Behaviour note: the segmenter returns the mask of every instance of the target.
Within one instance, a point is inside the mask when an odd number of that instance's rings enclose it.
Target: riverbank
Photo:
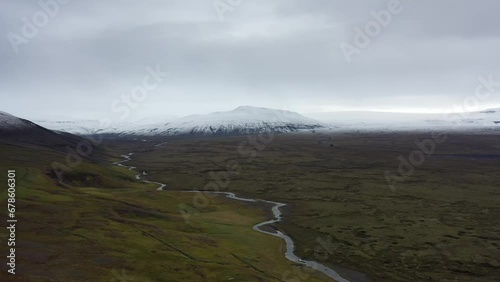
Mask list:
[[[238,197],[235,193],[229,192],[211,192],[211,194],[220,194],[224,195],[228,198],[238,201],[257,203],[261,203],[265,205],[272,206],[270,210],[274,218],[257,224],[253,226],[254,230],[262,233],[280,238],[284,240],[286,245],[286,251],[284,255],[287,259],[295,263],[309,267],[324,274],[338,282],[350,282],[341,276],[333,269],[314,261],[307,261],[300,258],[294,253],[295,245],[291,237],[278,230],[274,229],[270,230],[270,226],[281,221],[282,219],[282,214],[281,209],[287,204],[282,203],[251,198],[246,198]],[[131,161],[133,153],[129,153],[122,156],[125,160],[113,163],[116,165],[127,168],[129,170],[135,170],[137,167],[123,165],[123,163]],[[141,174],[137,174],[135,179],[148,183],[154,183],[160,185],[157,190],[162,191],[166,185],[164,183],[148,181],[142,179]],[[200,191],[180,191],[182,192],[203,193]],[[180,192],[178,191],[170,191],[173,192]]]
[[[111,145],[114,151],[125,153],[136,148],[142,153],[134,157],[133,164],[149,171],[155,180],[168,184],[168,188],[174,190],[190,190],[194,187],[201,187],[212,180],[208,172],[225,170],[227,163],[237,161],[240,166],[240,174],[232,177],[224,190],[251,197],[268,199],[289,204],[283,210],[286,216],[284,220],[276,226],[294,239],[298,256],[314,260],[321,259],[322,263],[364,272],[375,281],[394,281],[431,280],[440,281],[461,279],[484,282],[498,280],[494,274],[500,263],[496,250],[499,221],[498,172],[498,159],[482,157],[499,154],[498,136],[485,135],[449,134],[447,141],[436,148],[435,154],[426,157],[425,162],[415,169],[415,173],[398,183],[395,193],[390,189],[384,176],[386,171],[397,172],[400,155],[406,158],[416,149],[415,140],[424,140],[431,137],[425,132],[352,133],[318,134],[288,134],[276,135],[274,141],[252,159],[238,154],[237,147],[248,137],[190,138],[168,140],[168,145],[148,152],[139,148],[151,147],[161,140],[131,143],[123,141]],[[325,139],[330,140],[334,147],[317,142]]]

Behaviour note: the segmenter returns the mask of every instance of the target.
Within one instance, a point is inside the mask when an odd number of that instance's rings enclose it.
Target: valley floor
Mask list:
[[[243,195],[288,203],[285,221],[275,226],[295,239],[298,255],[306,259],[318,260],[333,267],[340,267],[339,272],[355,281],[365,281],[364,272],[374,281],[495,281],[499,279],[500,257],[500,193],[499,189],[500,147],[497,135],[487,135],[455,133],[441,136],[443,142],[435,142],[433,153],[416,144],[433,137],[431,132],[406,133],[333,133],[318,132],[314,134],[284,134],[259,138],[255,136],[241,137],[172,139],[158,147],[158,139],[131,143],[111,142],[112,150],[125,151],[134,146],[138,152],[131,164],[149,172],[149,179],[167,183],[166,190],[218,189]],[[423,160],[412,165],[413,169],[402,167],[407,176],[398,175],[399,163],[418,157],[422,151]],[[193,213],[206,210],[189,200],[185,202]],[[397,183],[386,181],[386,172],[399,177]]]
[[[398,176],[399,163],[414,157],[422,148],[415,144],[432,137],[431,133],[318,133],[215,138],[161,138],[142,140],[106,140],[100,147],[107,161],[85,161],[65,175],[63,186],[50,174],[52,161],[65,162],[66,154],[0,143],[1,170],[16,168],[18,184],[17,200],[18,230],[18,275],[7,277],[5,270],[0,275],[2,281],[329,281],[327,277],[289,262],[283,257],[285,244],[281,239],[255,232],[252,226],[271,217],[267,208],[208,194],[177,192],[181,190],[231,191],[238,195],[287,203],[284,221],[273,226],[291,236],[296,243],[296,253],[303,258],[324,263],[352,281],[497,281],[500,277],[500,193],[499,188],[500,148],[497,135],[450,134],[428,154],[403,177],[399,175],[398,182],[387,183],[386,172]],[[157,185],[135,181],[135,172],[110,164],[128,152],[134,152],[134,159],[126,164],[145,172],[145,179],[166,183],[165,191],[157,191]],[[2,233],[0,252],[7,254],[6,233]],[[6,203],[6,193],[1,193],[0,201]]]
[[[284,243],[280,239],[253,231],[252,226],[269,218],[264,209],[222,197],[212,200],[212,204],[189,218],[179,212],[179,204],[192,202],[192,193],[156,191],[157,186],[134,181],[135,172],[110,164],[119,158],[110,159],[108,163],[95,163],[85,161],[64,176],[65,182],[63,186],[50,176],[52,161],[65,162],[65,155],[55,152],[38,148],[21,148],[3,143],[0,147],[1,170],[16,169],[17,191],[16,214],[18,222],[16,252],[16,276],[8,275],[4,262],[0,276],[0,281],[256,281],[278,281],[303,268],[286,260],[283,256]],[[1,234],[0,254],[8,254],[7,235],[4,230]],[[326,277],[319,273],[309,273],[307,277],[313,281],[326,281]],[[1,202],[6,203],[6,192],[1,194]],[[1,210],[4,219],[6,209]]]

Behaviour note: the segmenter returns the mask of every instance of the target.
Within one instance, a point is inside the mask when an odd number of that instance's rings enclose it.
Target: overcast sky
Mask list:
[[[495,81],[500,81],[500,0],[471,1],[467,0],[402,0],[396,12],[387,9],[390,0],[216,0],[115,0],[72,0],[68,4],[49,7],[54,13],[44,18],[44,10],[37,1],[4,0],[0,5],[0,110],[27,117],[58,115],[85,118],[118,117],[122,97],[141,87],[150,67],[171,74],[152,88],[153,80],[147,78],[149,90],[145,101],[129,100],[131,111],[127,118],[164,115],[182,115],[234,109],[241,104],[299,111],[303,113],[336,110],[367,110],[433,112],[444,111],[472,96],[479,82],[478,77],[492,75]],[[355,27],[363,30],[374,18],[371,11],[388,10],[392,20],[374,29],[369,43],[351,56],[349,63],[340,47],[342,42],[357,48]],[[479,108],[500,107],[500,87],[496,94],[480,101]],[[38,31],[27,28],[23,18],[27,19]]]

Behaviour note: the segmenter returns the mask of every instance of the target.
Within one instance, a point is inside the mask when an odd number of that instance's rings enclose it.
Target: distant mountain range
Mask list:
[[[382,131],[422,130],[429,129],[458,130],[480,130],[487,131],[500,129],[500,108],[498,109],[491,109],[482,111],[462,113],[406,113],[358,111],[360,112],[331,112],[311,114],[307,115],[318,120],[324,124],[326,128],[338,130],[359,130]]]
[[[246,106],[241,106],[231,111],[219,112],[203,115],[193,115],[176,119],[172,118],[159,122],[153,123],[138,122],[136,123],[120,123],[108,128],[98,128],[99,122],[98,120],[39,121],[35,122],[52,129],[77,134],[92,134],[101,133],[114,134],[122,136],[145,136],[160,135],[165,136],[188,135],[195,135],[199,136],[208,135],[226,135],[249,134],[263,132],[295,132],[300,130],[321,128],[323,126],[320,122],[291,111],[279,110]]]
[[[315,120],[303,116],[295,112],[246,106],[242,106],[231,111],[221,112],[217,112],[205,115],[194,115],[181,118],[168,122],[142,126],[132,130],[122,132],[122,135],[218,135],[249,134],[263,132],[294,132],[305,129],[313,129],[322,127],[321,123]]]
[[[296,132],[306,130],[348,130],[390,131],[435,129],[500,131],[500,109],[493,109],[477,112],[454,114],[422,114],[371,112],[336,112],[311,114],[307,117],[298,113],[289,111],[247,106],[241,106],[231,111],[219,112],[203,115],[195,115],[179,118],[167,117],[153,123],[151,118],[136,122],[122,122],[114,124],[107,128],[100,128],[99,120],[60,120],[54,121],[40,120],[35,123],[0,112],[0,133],[13,135],[17,132],[37,132],[38,136],[46,135],[50,132],[64,138],[64,132],[80,135],[103,134],[108,134],[120,136],[168,136],[191,135],[198,136],[252,134],[262,132],[274,132],[279,133]],[[45,129],[49,127],[52,131]]]

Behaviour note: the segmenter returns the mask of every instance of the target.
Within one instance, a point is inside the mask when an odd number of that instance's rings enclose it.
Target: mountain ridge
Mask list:
[[[0,143],[27,147],[42,148],[49,149],[61,152],[67,152],[67,147],[74,148],[81,142],[85,140],[83,137],[77,136],[70,133],[53,131],[37,124],[26,119],[20,118],[5,112],[0,112]]]
[[[341,130],[377,130],[390,131],[434,129],[447,129],[458,130],[477,129],[481,130],[486,129],[498,130],[500,125],[500,108],[493,108],[479,111],[464,113],[406,113],[362,111],[310,113],[305,115],[290,111],[249,106],[240,106],[230,111],[220,111],[207,114],[197,114],[176,118],[165,115],[155,118],[144,118],[135,122],[123,121],[115,123],[106,128],[100,128],[100,123],[98,119],[66,120],[52,121],[48,120],[34,121],[38,124],[58,132],[65,132],[80,135],[108,134],[112,136],[140,136],[215,135],[227,135],[250,134],[262,132],[294,132],[310,129]],[[3,122],[0,117],[0,127]],[[7,114],[3,113],[4,119]]]
[[[165,135],[169,136],[184,135],[215,135],[248,134],[263,132],[294,132],[305,129],[311,129],[323,127],[321,123],[298,113],[289,111],[264,108],[247,106],[241,106],[231,111],[222,111],[201,115],[191,115],[170,121],[140,127],[134,130],[120,132],[120,135]]]

